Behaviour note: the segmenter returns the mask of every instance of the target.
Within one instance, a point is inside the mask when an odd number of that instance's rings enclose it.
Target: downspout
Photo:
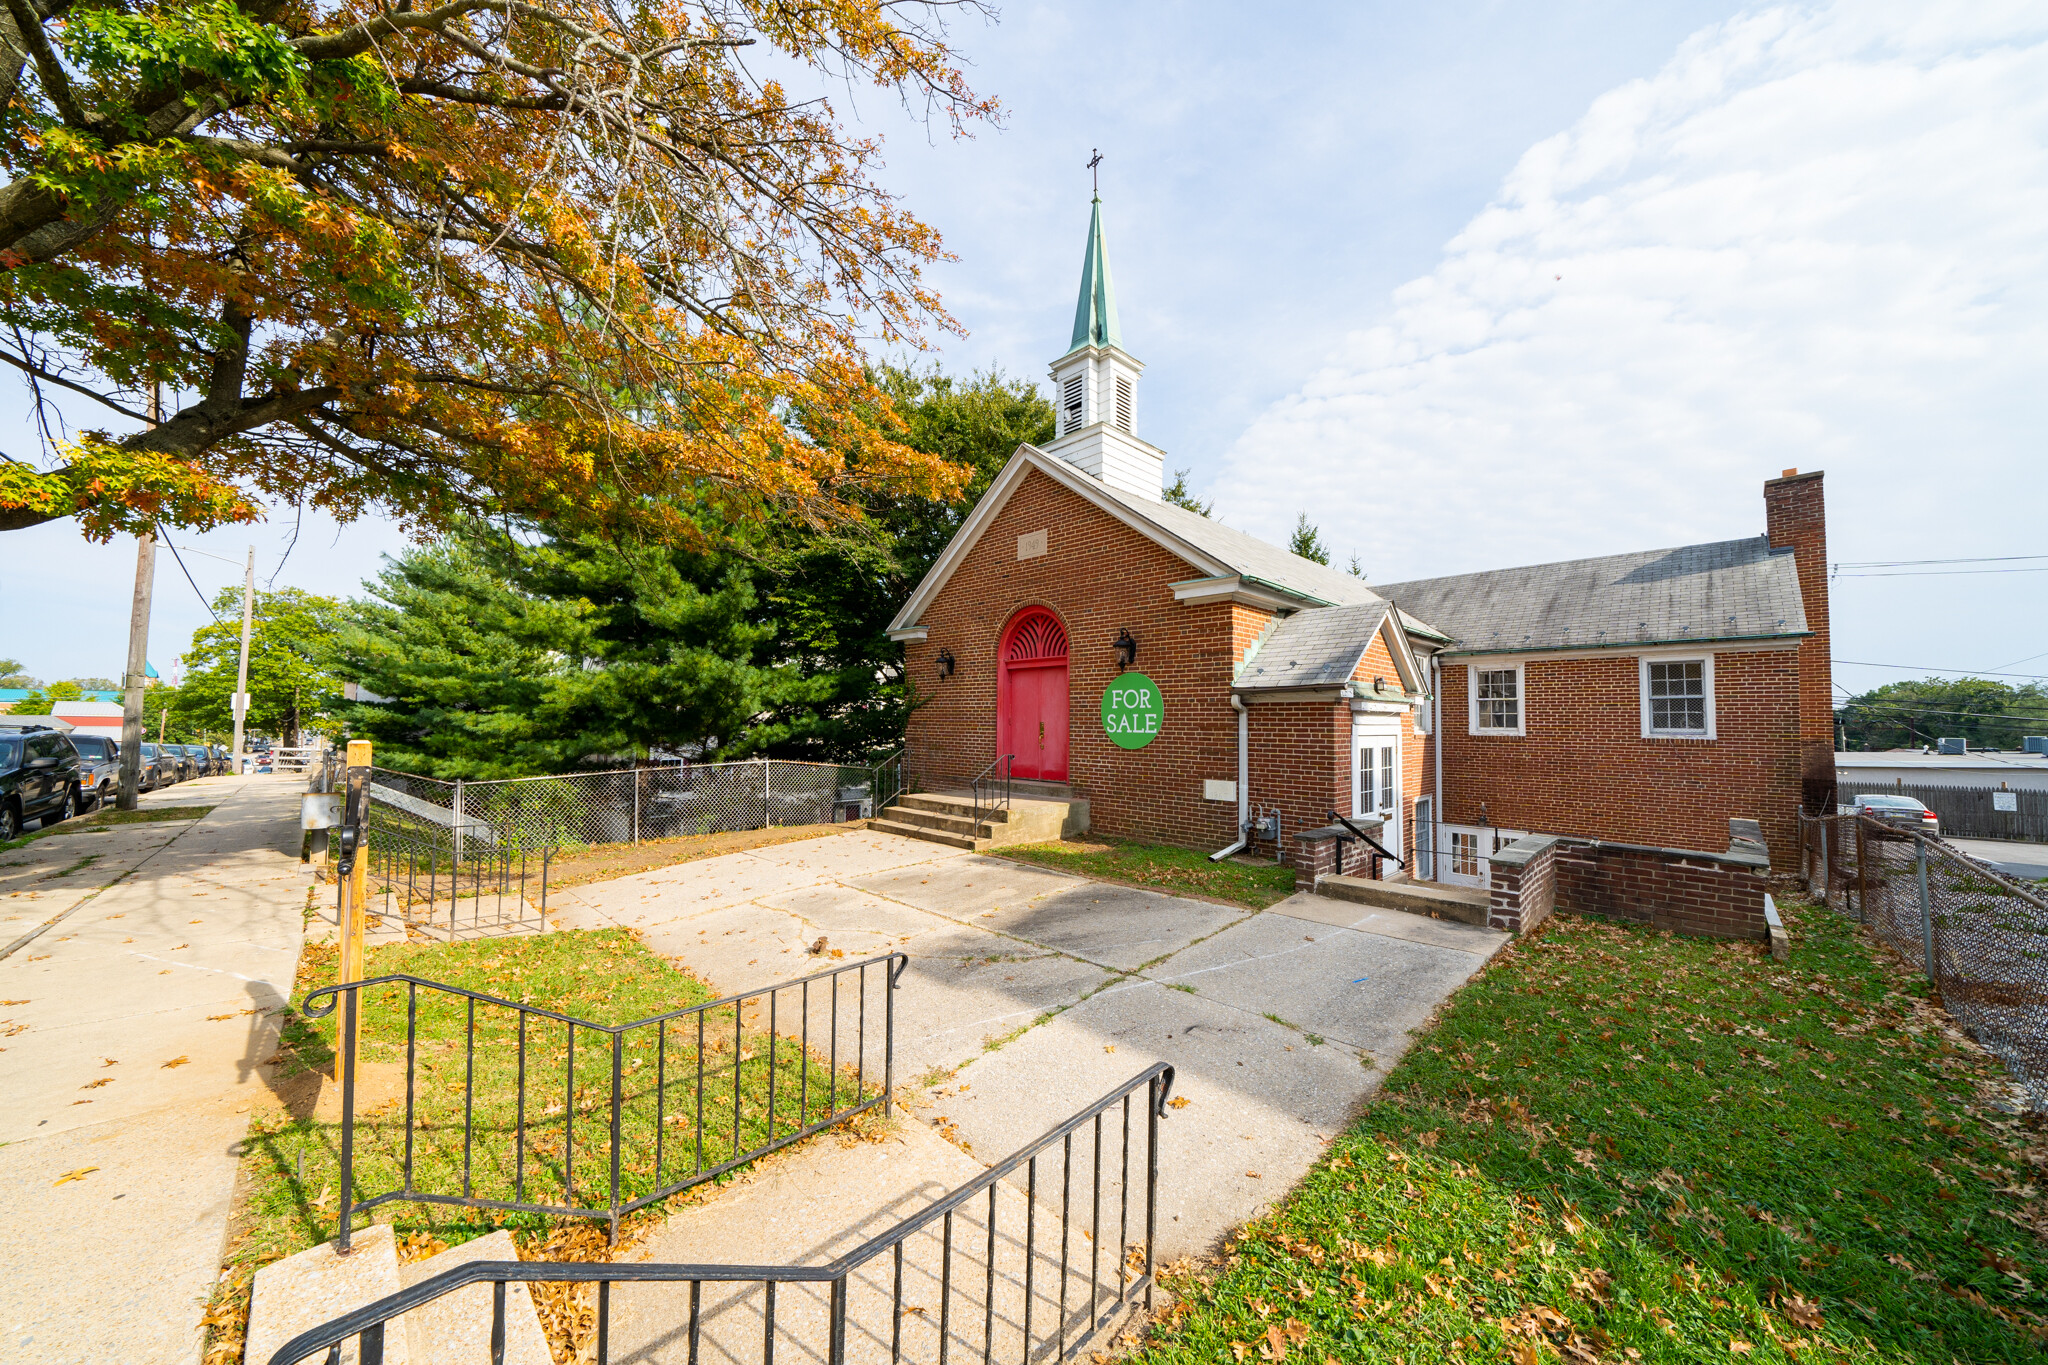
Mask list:
[[[1246,848],[1248,843],[1249,817],[1248,772],[1248,712],[1240,696],[1233,692],[1230,701],[1238,716],[1238,757],[1237,776],[1238,838],[1233,844],[1209,856],[1209,861],[1218,862]]]
[[[1430,656],[1433,760],[1433,783],[1430,881],[1439,883],[1443,852],[1441,846],[1443,827],[1443,782],[1442,727],[1440,650]]]

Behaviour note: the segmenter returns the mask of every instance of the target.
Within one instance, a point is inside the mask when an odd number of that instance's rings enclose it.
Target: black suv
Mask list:
[[[27,820],[39,819],[46,827],[74,815],[80,807],[82,770],[79,755],[66,735],[44,727],[0,730],[0,843],[18,836]]]

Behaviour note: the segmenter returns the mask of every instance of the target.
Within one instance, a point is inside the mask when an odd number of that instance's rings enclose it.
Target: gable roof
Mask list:
[[[1388,602],[1377,602],[1303,610],[1277,621],[1265,635],[1256,652],[1238,673],[1236,684],[1240,690],[1334,686],[1349,682],[1389,610]]]
[[[1382,596],[1450,635],[1458,652],[1515,652],[1799,636],[1808,632],[1792,549],[1773,547],[1759,537],[1375,586]]]
[[[1383,599],[1361,580],[1300,557],[1180,507],[1114,488],[1073,466],[1026,443],[1017,450],[890,624],[891,632],[912,628],[1030,470],[1036,470],[1171,552],[1202,573],[1212,576],[1236,575],[1257,582],[1307,606],[1383,604]]]

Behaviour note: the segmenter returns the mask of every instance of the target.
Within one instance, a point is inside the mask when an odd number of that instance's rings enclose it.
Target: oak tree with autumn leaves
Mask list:
[[[265,500],[324,508],[345,519],[374,506],[429,531],[476,512],[662,539],[689,532],[691,506],[830,522],[876,490],[946,497],[963,472],[896,439],[902,427],[863,367],[863,345],[908,342],[951,324],[919,276],[942,246],[876,182],[877,144],[848,133],[825,98],[800,98],[762,70],[799,74],[820,89],[878,87],[959,130],[993,112],[963,81],[940,24],[951,5],[920,0],[461,0],[438,4],[302,0],[5,0],[0,20],[0,356],[41,399],[103,410],[126,435],[45,426],[43,449],[0,449],[0,530],[75,515],[88,535],[254,519]],[[152,384],[187,399],[138,432]]]

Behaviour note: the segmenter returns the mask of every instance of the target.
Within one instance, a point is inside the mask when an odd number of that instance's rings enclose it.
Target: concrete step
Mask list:
[[[990,845],[988,840],[979,840],[966,836],[924,826],[898,822],[883,817],[868,821],[870,830],[916,839],[970,851],[983,851]]]
[[[898,797],[897,805],[912,810],[956,818],[971,819],[975,810],[975,803],[972,798],[930,793],[909,793]],[[1009,809],[984,810],[982,817],[986,823],[1005,823],[1011,818]]]
[[[895,805],[886,808],[883,814],[885,818],[900,824],[909,824],[972,838],[991,839],[1002,826],[986,821],[977,822],[965,816],[938,813],[914,807]]]
[[[1107,1143],[1100,1225],[1092,1221],[1090,1146],[1074,1142],[1073,1219],[1063,1233],[1060,1216],[1061,1148],[1057,1143],[1039,1161],[1038,1209],[1028,1218],[1022,1175],[996,1184],[993,1274],[989,1265],[989,1198],[981,1194],[956,1211],[949,1227],[940,1220],[906,1240],[901,1265],[903,1315],[894,1319],[897,1260],[887,1250],[854,1270],[847,1281],[847,1365],[885,1365],[894,1358],[892,1326],[900,1320],[902,1361],[980,1361],[989,1346],[996,1361],[1047,1360],[1054,1356],[1064,1307],[1069,1342],[1085,1330],[1093,1270],[1098,1311],[1110,1311],[1123,1264],[1115,1158]],[[983,1173],[987,1166],[914,1118],[900,1117],[863,1141],[840,1141],[826,1135],[784,1160],[760,1163],[747,1178],[704,1204],[676,1211],[634,1254],[634,1258],[665,1262],[765,1265],[828,1262]],[[689,1360],[759,1361],[762,1357],[764,1295],[758,1283],[703,1285],[701,1352],[690,1352],[686,1284],[620,1284],[613,1291],[611,1359],[646,1365],[685,1365]],[[825,1284],[783,1284],[775,1297],[776,1358],[821,1361],[828,1357],[830,1297]],[[1120,1312],[1076,1359],[1108,1351],[1133,1315]],[[1031,1341],[1023,1340],[1026,1225],[1032,1232]],[[1127,1233],[1142,1236],[1137,1185]],[[1070,1270],[1064,1296],[1060,1284],[1063,1247]],[[1091,1236],[1096,1229],[1107,1235],[1099,1253]]]
[[[1365,905],[1484,926],[1488,923],[1489,894],[1481,890],[1414,881],[1387,881],[1335,875],[1323,875],[1316,878],[1314,889],[1318,895]]]
[[[491,1344],[493,1287],[474,1283],[403,1316],[410,1360],[426,1365],[492,1365]],[[507,1284],[504,1365],[551,1365],[551,1354],[527,1284]],[[520,1259],[510,1231],[500,1230],[400,1268],[402,1284],[408,1288],[434,1275],[473,1261],[516,1261]]]
[[[254,1280],[244,1360],[267,1364],[278,1349],[298,1334],[400,1290],[403,1286],[392,1229],[386,1225],[373,1225],[354,1234],[349,1255],[339,1256],[332,1241],[258,1269]],[[408,1353],[407,1334],[401,1325],[398,1330],[387,1329],[383,1358],[387,1365],[406,1365],[419,1358]],[[357,1365],[358,1345],[353,1339],[342,1347],[341,1365]],[[326,1359],[323,1351],[306,1358],[315,1362]]]

